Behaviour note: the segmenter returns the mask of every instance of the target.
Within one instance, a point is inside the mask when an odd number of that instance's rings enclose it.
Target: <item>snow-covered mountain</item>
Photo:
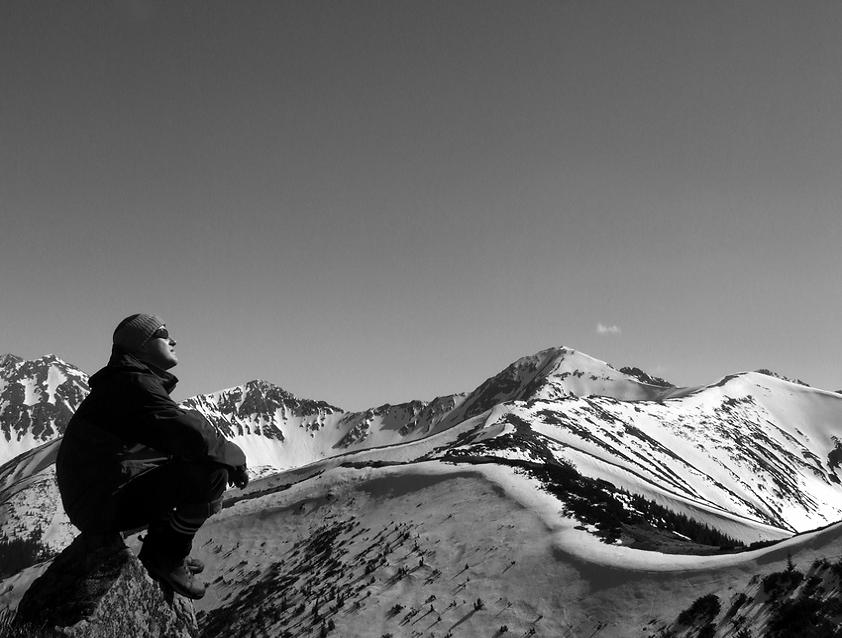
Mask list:
[[[562,400],[570,397],[603,396],[625,401],[657,400],[679,395],[689,391],[676,389],[659,379],[659,383],[642,381],[640,377],[652,379],[640,371],[629,369],[630,373],[622,372],[602,361],[568,348],[561,347],[546,349],[535,354],[517,360],[502,371],[484,382],[471,393],[460,407],[448,416],[448,423],[452,424],[481,414],[500,404],[531,400]]]
[[[452,423],[478,417],[476,428],[462,439],[463,448],[445,452],[449,455],[517,458],[540,463],[555,461],[571,465],[584,475],[606,481],[712,525],[739,538],[745,538],[744,524],[768,534],[771,528],[784,532],[804,531],[842,519],[842,491],[840,483],[842,396],[755,372],[727,376],[715,384],[694,388],[675,388],[659,379],[657,384],[640,380],[640,374],[622,372],[589,356],[564,348],[553,348],[522,358],[478,387],[450,417]]]
[[[452,395],[428,401],[417,401],[396,405],[384,405],[361,412],[347,412],[326,402],[299,398],[278,386],[263,380],[254,380],[238,386],[189,398],[181,404],[186,408],[199,411],[226,436],[238,443],[246,451],[250,467],[258,475],[304,464],[349,450],[406,442],[430,434],[450,411],[462,402],[464,395]],[[53,355],[48,355],[32,360],[24,360],[14,355],[2,355],[0,359],[0,464],[60,436],[73,413],[89,391],[87,374]]]
[[[557,463],[573,467],[585,477],[603,481],[710,525],[736,539],[748,541],[782,536],[842,520],[842,444],[837,425],[842,422],[842,397],[760,371],[729,375],[713,385],[679,389],[636,368],[620,369],[570,348],[550,348],[516,361],[469,393],[348,413],[323,401],[298,398],[280,387],[260,380],[186,400],[184,406],[203,413],[221,432],[245,449],[254,477],[365,449],[399,447],[424,439],[425,445],[407,448],[419,458],[490,458],[502,462]],[[86,391],[85,375],[51,354],[31,362],[6,357],[2,383],[3,429],[15,444],[6,446],[3,458],[58,436],[67,418]],[[426,447],[442,432],[450,432],[434,450]]]
[[[182,406],[200,412],[225,435],[240,445],[246,453],[252,478],[296,467],[354,450],[405,443],[427,436],[437,430],[445,416],[464,399],[464,394],[396,405],[384,405],[361,412],[346,412],[325,402],[298,398],[280,387],[262,380],[254,380],[239,386],[187,399]],[[68,545],[75,532],[61,509],[55,478],[54,461],[61,435],[71,415],[88,391],[87,375],[51,354],[29,362],[7,354],[0,361],[0,387],[3,393],[2,431],[7,432],[8,440],[0,445],[0,544],[14,541],[33,541],[43,555],[53,553]]]
[[[189,399],[184,405],[198,411],[244,448],[259,477],[245,491],[232,490],[223,512],[203,527],[195,550],[220,573],[200,607],[205,635],[228,635],[256,627],[274,635],[319,635],[329,619],[347,636],[371,636],[415,629],[456,633],[461,624],[472,635],[505,635],[503,624],[525,636],[534,628],[544,635],[644,636],[646,625],[630,631],[628,623],[668,622],[699,594],[698,586],[751,588],[749,573],[785,559],[777,548],[745,552],[748,543],[776,541],[841,520],[842,396],[763,372],[736,373],[704,387],[677,388],[636,368],[618,368],[563,346],[523,357],[466,394],[348,413],[327,403],[301,399],[263,380]],[[30,450],[0,468],[0,545],[34,537],[47,552],[65,546],[73,532],[56,501],[53,461],[57,439]],[[0,606],[13,606],[38,566],[0,583]],[[822,532],[822,546],[840,552],[837,526]],[[818,545],[792,539],[787,547],[815,558]]]
[[[278,386],[262,380],[254,380],[242,385],[188,399],[182,405],[200,412],[226,436],[238,444],[245,451],[252,473],[259,475],[294,467],[353,450],[408,442],[432,434],[449,413],[464,400],[464,394],[439,397],[429,402],[416,401],[395,405],[384,405],[361,412],[346,412],[325,402],[298,398]]]
[[[0,464],[26,451],[61,435],[68,421],[88,391],[87,376],[81,371],[54,355],[47,355],[30,361],[10,354],[0,356]]]

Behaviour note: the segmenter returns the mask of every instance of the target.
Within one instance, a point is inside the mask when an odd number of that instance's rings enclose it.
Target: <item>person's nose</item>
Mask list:
[[[174,339],[170,338],[169,341],[171,347],[174,347],[177,343]]]

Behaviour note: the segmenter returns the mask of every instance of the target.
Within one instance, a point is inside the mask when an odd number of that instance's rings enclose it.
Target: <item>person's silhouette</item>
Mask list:
[[[244,488],[248,483],[245,455],[237,445],[226,439],[199,413],[180,408],[169,396],[178,379],[167,371],[178,363],[175,345],[163,320],[154,314],[134,314],[121,321],[114,332],[111,358],[107,365],[89,379],[90,391],[68,423],[57,457],[56,472],[63,505],[72,523],[95,544],[97,538],[145,526],[149,526],[139,557],[151,575],[179,593],[197,599],[205,594],[205,586],[194,577],[204,566],[189,557],[194,535],[208,517],[219,511],[226,484]]]

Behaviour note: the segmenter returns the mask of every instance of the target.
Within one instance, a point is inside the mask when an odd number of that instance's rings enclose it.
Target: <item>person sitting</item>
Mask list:
[[[223,437],[200,413],[181,408],[169,397],[178,380],[169,370],[177,364],[176,345],[161,317],[153,314],[133,314],[119,323],[113,333],[112,353],[107,365],[89,378],[90,391],[68,423],[57,454],[56,469],[61,501],[71,521],[90,542],[125,531],[148,527],[139,558],[153,578],[167,584],[175,592],[197,600],[205,594],[205,585],[195,578],[203,566],[189,556],[194,535],[209,516],[219,511],[226,486],[246,487],[248,480],[246,458],[240,447]]]

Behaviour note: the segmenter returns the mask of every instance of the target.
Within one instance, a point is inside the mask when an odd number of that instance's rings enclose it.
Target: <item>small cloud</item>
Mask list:
[[[598,322],[596,330],[597,334],[602,335],[618,335],[622,332],[620,327],[616,325],[606,325]]]

